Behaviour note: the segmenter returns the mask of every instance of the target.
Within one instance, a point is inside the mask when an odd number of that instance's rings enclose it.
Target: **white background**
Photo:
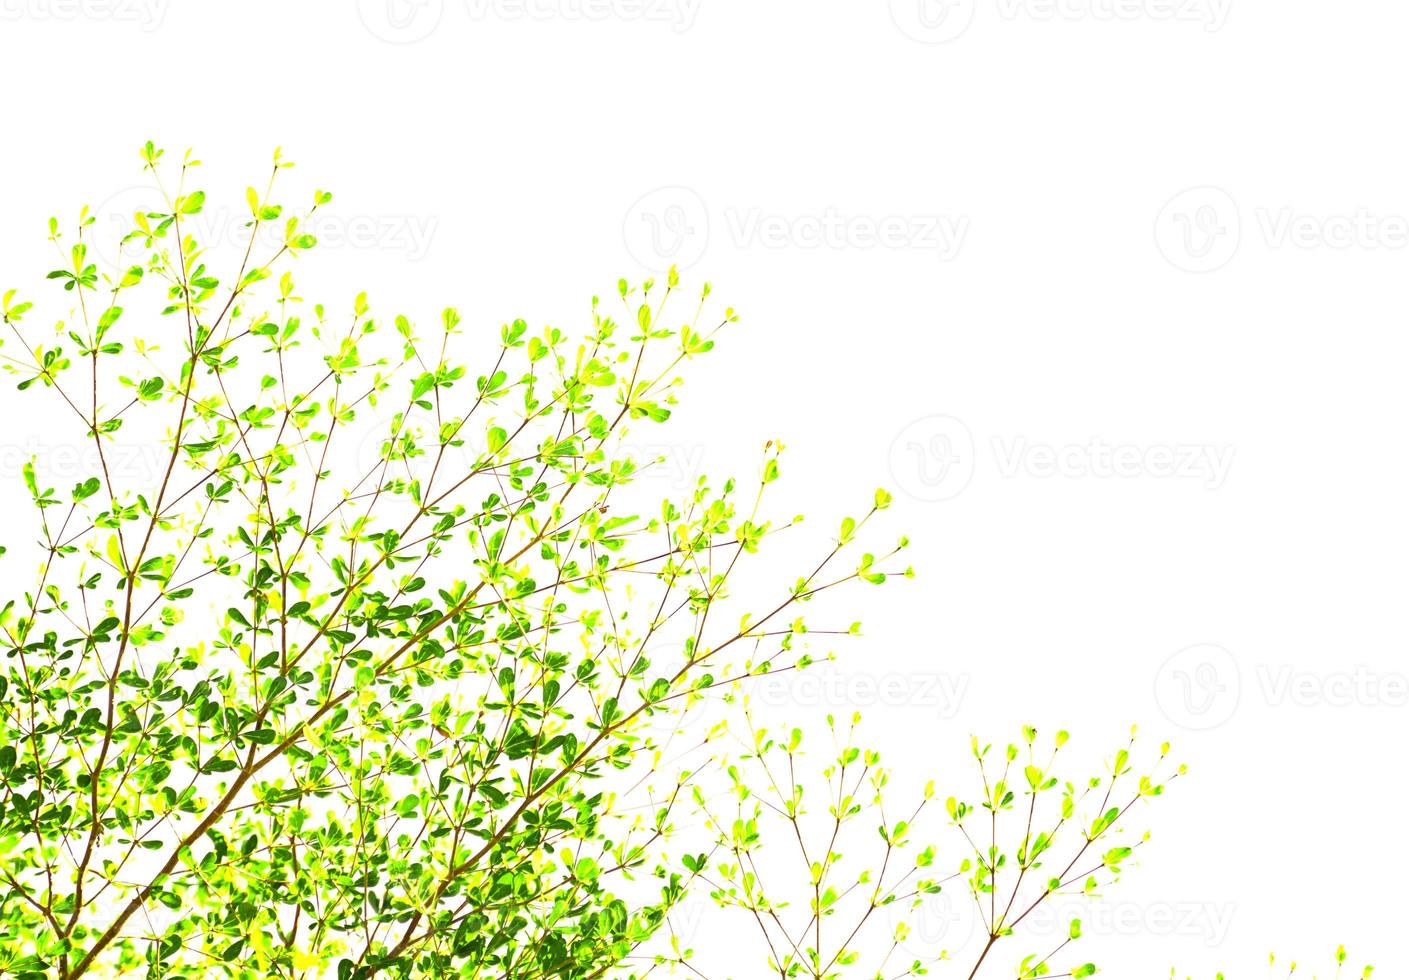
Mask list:
[[[308,273],[329,305],[367,289],[377,305],[429,318],[447,303],[490,330],[509,318],[578,326],[591,296],[675,260],[743,313],[738,331],[696,373],[668,440],[677,485],[696,470],[748,473],[769,436],[789,443],[780,511],[806,510],[819,538],[882,483],[897,491],[884,534],[910,533],[917,580],[848,599],[867,622],[866,638],[838,649],[848,678],[902,679],[899,703],[841,684],[868,714],[870,738],[897,768],[968,788],[958,760],[971,732],[1007,740],[1022,722],[1073,730],[1075,754],[1092,763],[1134,722],[1155,741],[1169,736],[1193,775],[1147,816],[1154,842],[1113,895],[1137,920],[1088,940],[1109,977],[1165,978],[1172,963],[1196,975],[1260,976],[1271,947],[1322,964],[1342,940],[1391,979],[1409,970],[1402,932],[1406,632],[1405,265],[1409,260],[1409,143],[1402,117],[1409,7],[1380,0],[1063,0],[803,2],[544,0],[528,9],[478,0],[368,2],[0,0],[4,199],[0,287],[39,293],[52,262],[43,222],[143,182],[136,147],[149,138],[177,153],[189,144],[208,163],[201,186],[236,209],[279,143],[299,165],[296,181],[333,190],[346,242],[329,233]],[[19,500],[19,460],[55,452],[58,438],[4,393],[4,502]],[[1192,929],[1165,923],[1168,909],[1197,912]],[[803,720],[841,704],[812,704],[790,712]],[[963,688],[957,705],[919,692]]]

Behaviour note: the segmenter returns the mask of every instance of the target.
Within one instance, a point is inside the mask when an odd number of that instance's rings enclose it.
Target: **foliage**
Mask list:
[[[1335,965],[1333,972],[1326,974],[1313,974],[1311,980],[1348,980],[1355,975],[1360,980],[1370,980],[1374,970],[1373,966],[1367,965],[1361,968],[1359,973],[1355,974],[1353,969],[1347,973],[1345,964],[1349,961],[1346,949],[1343,945],[1338,948],[1334,957]],[[1293,960],[1280,967],[1276,953],[1268,957],[1269,968],[1268,977],[1292,978],[1306,975],[1304,970],[1299,970],[1299,964]],[[1217,980],[1224,980],[1224,975],[1220,973]],[[1176,971],[1171,971],[1172,980],[1175,976]]]
[[[190,153],[172,170],[151,143],[142,152],[163,204],[135,216],[122,246],[136,261],[102,269],[86,208],[73,229],[49,226],[62,263],[49,277],[70,305],[52,330],[11,290],[2,309],[18,386],[92,449],[96,469],[71,488],[56,488],[41,462],[23,471],[39,519],[35,583],[4,606],[0,706],[0,972],[33,980],[121,970],[154,977],[601,976],[655,931],[698,871],[660,856],[691,774],[669,774],[676,789],[633,810],[619,796],[661,765],[661,722],[720,683],[807,663],[800,606],[847,583],[884,581],[897,547],[876,558],[857,543],[869,518],[890,501],[884,492],[776,594],[732,596],[739,570],[796,520],[769,519],[762,498],[779,473],[779,445],[768,444],[756,482],[700,480],[673,500],[643,505],[626,490],[641,469],[622,443],[630,427],[668,421],[684,366],[711,351],[734,311],[710,314],[709,286],[687,301],[677,279],[620,286],[579,333],[513,321],[490,335],[445,308],[432,329],[375,314],[363,293],[343,316],[301,299],[289,264],[316,248],[307,217],[332,199],[320,190],[300,215],[273,197],[288,162],[277,155],[265,189],[247,192],[249,245],[227,271],[197,230],[207,204]],[[150,473],[122,474],[111,456],[118,438],[159,449]],[[357,451],[382,408],[390,407],[360,466]],[[464,344],[488,349],[477,367],[456,358]],[[271,226],[280,230],[268,255],[257,247]]]
[[[928,783],[916,802],[898,807],[888,799],[892,775],[877,752],[856,745],[857,715],[845,726],[828,717],[833,743],[819,782],[812,780],[801,728],[775,733],[756,725],[746,711],[747,733],[739,756],[726,764],[731,786],[727,806],[708,799],[695,787],[695,800],[715,835],[714,849],[693,859],[714,900],[752,926],[767,975],[783,978],[912,978],[930,974],[937,962],[965,960],[952,975],[974,977],[1002,940],[1015,936],[1043,905],[1061,894],[1098,899],[1148,838],[1123,829],[1135,806],[1161,796],[1165,782],[1184,773],[1183,767],[1166,767],[1167,744],[1138,772],[1132,758],[1135,738],[1112,754],[1102,775],[1070,782],[1059,777],[1059,754],[1068,737],[1065,731],[1040,741],[1034,728],[1024,727],[1021,740],[1000,752],[974,739],[971,746],[982,794],[975,800],[950,796],[943,803],[954,845],[934,843],[925,827],[936,816],[936,785]],[[1082,936],[1080,919],[1066,920],[1051,947],[1022,955],[1013,968],[1019,980],[1055,976],[1088,977],[1097,969],[1070,948]],[[958,895],[977,924],[972,943],[918,953],[911,934],[935,915],[931,900],[942,893]],[[686,944],[678,943],[656,961],[665,967],[687,963],[692,976],[708,976],[708,968]]]

